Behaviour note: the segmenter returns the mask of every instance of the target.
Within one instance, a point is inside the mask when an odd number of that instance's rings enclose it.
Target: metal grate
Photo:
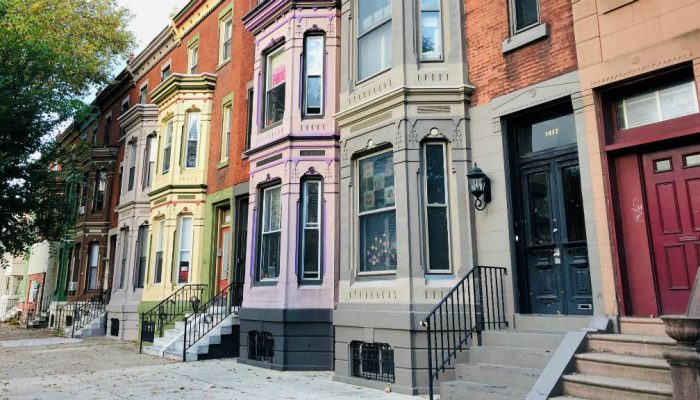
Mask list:
[[[352,363],[352,376],[368,379],[388,382],[392,383],[395,381],[394,360],[394,351],[387,343],[367,343],[358,341],[354,341],[350,344]]]
[[[274,340],[270,332],[262,332],[252,331],[248,333],[249,347],[249,352],[248,359],[273,363],[274,353]]]

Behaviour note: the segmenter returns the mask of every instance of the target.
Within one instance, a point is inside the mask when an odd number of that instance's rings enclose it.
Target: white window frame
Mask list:
[[[268,277],[264,279],[263,274],[262,263],[265,257],[263,255],[264,248],[263,244],[265,235],[269,235],[279,233],[281,238],[279,242],[280,248],[278,251],[281,257],[281,244],[282,224],[280,221],[280,226],[278,230],[264,231],[265,223],[265,219],[267,215],[266,198],[266,194],[270,191],[277,189],[280,191],[280,207],[281,209],[282,193],[282,188],[281,184],[277,184],[263,188],[261,192],[262,207],[262,212],[260,220],[260,228],[258,237],[259,243],[259,258],[257,262],[257,272],[256,277],[258,282],[276,282],[279,278],[282,261],[279,257],[278,259],[277,272],[277,276],[273,278]],[[279,218],[283,218],[281,214]]]
[[[390,12],[390,15],[388,19],[381,21],[369,28],[364,32],[360,33],[360,4],[361,0],[357,0],[356,4],[356,9],[357,21],[355,25],[357,36],[356,34],[355,44],[357,51],[356,63],[357,71],[357,81],[362,82],[370,79],[392,68],[393,60],[392,54],[393,52],[393,12]],[[389,63],[387,67],[371,73],[366,76],[360,76],[360,41],[365,37],[387,24],[387,23],[392,25],[390,28],[390,38],[389,43],[391,44],[391,48],[389,52]],[[389,0],[389,7],[392,8],[394,0]]]
[[[122,233],[121,254],[120,261],[119,284],[119,289],[124,289],[126,282],[126,275],[128,259],[129,245],[129,228],[125,228],[120,232]]]
[[[161,78],[161,82],[166,80],[168,77],[172,75],[171,60],[169,60],[169,61],[162,65],[161,70],[161,75],[160,73]],[[166,70],[168,71],[167,75],[165,75]]]
[[[359,180],[361,176],[360,171],[360,165],[362,160],[370,158],[388,153],[392,153],[392,163],[394,162],[393,153],[393,149],[386,149],[359,157],[355,160],[355,173],[359,183],[355,185],[354,196],[356,203],[356,216],[355,221],[356,231],[355,236],[357,239],[357,248],[356,253],[359,257],[357,267],[357,275],[360,276],[385,275],[396,275],[398,268],[398,259],[395,269],[391,270],[371,271],[362,271],[362,256],[360,252],[362,248],[361,240],[362,242],[361,221],[361,217],[390,211],[394,211],[395,224],[397,222],[396,217],[396,200],[393,206],[374,210],[361,212],[360,209],[360,187]],[[398,256],[398,247],[397,249],[397,258]],[[398,239],[397,241],[397,248],[398,246]]]
[[[188,47],[188,73],[192,75],[197,74],[197,68],[199,60],[199,41],[197,40]]]
[[[165,122],[164,132],[163,139],[163,157],[161,169],[161,174],[163,175],[167,174],[170,170],[172,166],[172,149],[173,145],[174,125],[174,121],[175,120],[171,119]]]
[[[162,282],[163,267],[164,261],[164,246],[165,224],[164,220],[161,219],[156,221],[156,244],[154,262],[154,275],[153,280],[154,284],[158,284]],[[158,265],[159,254],[160,256],[160,268]]]
[[[324,115],[325,107],[324,108],[325,98],[324,94],[325,86],[325,77],[326,69],[325,60],[326,38],[324,34],[315,33],[311,33],[304,36],[304,51],[303,80],[303,111],[302,115],[305,117],[320,117]],[[307,41],[310,39],[321,39],[321,57],[322,63],[320,75],[309,75],[308,72]],[[310,76],[319,78],[320,82],[320,96],[319,113],[308,113],[308,79]]]
[[[156,164],[157,154],[157,137],[154,135],[149,135],[146,139],[146,147],[144,151],[144,171],[142,188],[147,188],[152,186],[155,175]]]
[[[220,20],[220,30],[219,35],[220,39],[219,54],[219,63],[220,65],[230,60],[232,55],[233,33],[233,20],[232,11],[223,16]],[[229,23],[230,25],[230,31],[228,32],[229,36],[226,36],[227,32],[226,30]]]
[[[228,102],[223,105],[222,110],[222,132],[221,149],[220,160],[221,162],[225,161],[229,159],[230,144],[231,136],[232,112],[232,102]]]
[[[177,284],[186,284],[191,280],[192,270],[194,232],[193,217],[190,215],[184,215],[179,217],[178,230],[178,243],[177,263],[175,267],[176,279]],[[180,266],[183,261],[183,254],[188,253],[189,258],[188,262],[187,281],[180,281]],[[189,220],[190,229],[190,237],[189,243],[183,243],[183,235],[185,231],[183,227],[185,220]],[[188,247],[183,248],[183,244]]]
[[[437,9],[423,9],[422,0],[418,0],[419,4],[419,33],[420,31],[419,40],[420,41],[419,45],[421,61],[436,62],[444,60],[444,38],[443,25],[442,16],[443,18],[442,9],[442,0],[437,0],[438,4]],[[440,47],[440,51],[437,57],[426,57],[423,51],[422,41],[423,35],[423,12],[428,12],[433,13],[437,12],[438,16],[439,25]]]
[[[427,267],[427,271],[432,274],[448,274],[452,273],[452,257],[450,211],[450,199],[448,165],[447,147],[444,142],[430,141],[423,144],[422,148],[423,194],[423,206],[425,245],[425,262]],[[446,211],[447,233],[448,241],[448,262],[449,264],[447,269],[439,269],[433,270],[430,265],[430,245],[431,240],[429,235],[428,212],[428,208],[444,208]],[[445,200],[445,204],[428,204],[427,173],[427,146],[442,146],[444,177],[443,182],[444,186]]]
[[[144,223],[137,228],[137,238],[134,269],[133,280],[133,290],[144,287],[147,281],[147,267],[148,247],[149,225]],[[143,274],[143,282],[139,282],[140,275]]]
[[[199,146],[202,132],[201,113],[197,111],[187,112],[186,119],[186,128],[183,137],[183,146],[184,150],[182,166],[186,169],[196,169],[199,163]],[[190,138],[190,124],[194,115],[197,115],[196,130],[196,137],[193,139]],[[194,163],[192,166],[188,166],[188,153],[191,148],[194,148]]]
[[[510,36],[514,36],[517,34],[525,31],[541,24],[540,0],[535,0],[537,4],[537,21],[530,25],[523,27],[519,29],[517,27],[516,2],[520,0],[508,0],[508,5],[510,28]]]
[[[323,230],[323,204],[324,200],[323,191],[323,183],[322,179],[315,177],[308,177],[301,180],[301,189],[302,197],[301,201],[300,236],[299,240],[301,248],[299,252],[300,256],[300,268],[301,272],[300,277],[301,281],[322,281],[322,268],[323,262],[322,258]],[[306,253],[306,245],[305,240],[307,231],[316,231],[318,236],[318,250],[316,268],[316,277],[306,277],[306,266],[304,262]],[[309,224],[308,220],[309,214],[308,191],[307,187],[312,184],[318,186],[318,202],[316,212],[316,224]]]
[[[98,285],[99,259],[99,242],[91,242],[89,248],[88,267],[86,279],[86,290],[93,290],[97,289]],[[94,272],[94,285],[91,284],[92,277]]]
[[[136,183],[136,162],[137,146],[136,142],[131,142],[133,143],[129,143],[129,148],[128,152],[129,160],[129,167],[127,183],[127,190],[131,192],[134,188]]]

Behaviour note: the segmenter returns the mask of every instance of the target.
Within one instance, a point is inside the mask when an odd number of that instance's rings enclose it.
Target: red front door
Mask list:
[[[671,150],[648,153],[643,156],[643,162],[650,229],[654,259],[657,291],[662,314],[680,314],[685,313],[696,274],[700,264],[700,144]]]

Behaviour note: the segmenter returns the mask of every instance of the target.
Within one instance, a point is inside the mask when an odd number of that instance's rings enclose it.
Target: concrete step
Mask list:
[[[493,384],[485,384],[476,382],[464,381],[456,381],[440,382],[440,400],[523,400],[527,395],[528,391],[519,389],[514,389],[503,385]]]
[[[649,318],[627,317],[620,317],[620,332],[623,334],[658,336],[666,337],[664,322],[659,318]]]
[[[535,368],[543,369],[547,364],[552,356],[553,352],[544,350],[512,347],[505,347],[480,346],[469,349],[469,359],[470,363],[482,363],[487,364],[496,361],[506,362],[508,365],[516,367]]]
[[[519,389],[528,390],[532,387],[542,372],[542,370],[533,368],[517,367],[506,365],[468,363],[470,364],[457,364],[456,369],[456,380],[470,381],[488,384],[506,384],[510,387]],[[491,362],[497,362],[500,360],[494,360]],[[507,363],[507,360],[500,361]]]
[[[601,352],[642,357],[662,358],[663,351],[673,348],[676,343],[673,339],[666,337],[642,335],[612,334],[589,334],[588,347],[588,352]]]
[[[584,353],[575,355],[576,361],[576,372],[587,375],[612,376],[618,378],[638,380],[648,382],[654,382],[667,384],[671,384],[670,368],[668,363],[663,359],[620,355],[609,353]]]
[[[492,331],[486,331],[482,333],[482,337],[483,345],[488,346],[511,346],[516,345],[519,347],[532,348],[546,350],[556,350],[563,339],[565,335],[559,333],[543,332],[534,332],[515,330],[497,330]]]
[[[563,376],[563,390],[564,394],[594,400],[668,400],[672,399],[672,390],[671,385],[666,384],[625,379],[614,378],[606,376],[602,376],[577,374]]]
[[[568,396],[564,396],[550,397],[549,400],[589,400],[587,399],[586,399],[578,397]]]
[[[514,319],[514,329],[528,331],[552,331],[565,332],[579,330],[587,328],[592,318],[591,316],[575,316],[553,315],[535,315],[515,314]]]

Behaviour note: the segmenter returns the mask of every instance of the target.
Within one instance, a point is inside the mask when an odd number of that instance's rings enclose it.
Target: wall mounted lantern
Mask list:
[[[470,192],[475,198],[475,208],[478,210],[484,210],[487,203],[491,202],[491,197],[490,180],[484,172],[480,169],[476,163],[468,172],[467,175]]]

